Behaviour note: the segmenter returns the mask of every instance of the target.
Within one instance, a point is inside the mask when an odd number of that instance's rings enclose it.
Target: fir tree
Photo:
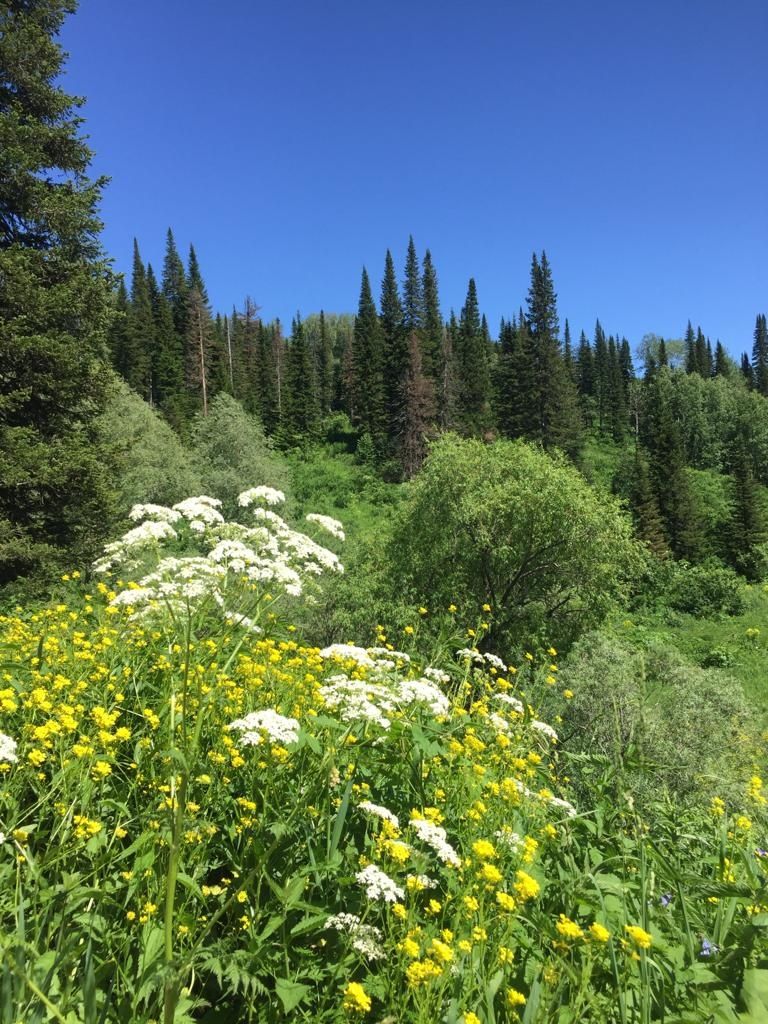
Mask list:
[[[584,421],[589,427],[593,424],[595,413],[595,405],[594,394],[595,390],[594,371],[594,359],[592,347],[583,329],[580,335],[579,346],[576,361],[576,378],[580,404]]]
[[[691,374],[699,371],[696,347],[696,336],[691,321],[688,320],[684,338],[685,352],[685,365],[686,373]]]
[[[318,421],[318,407],[313,360],[305,337],[301,319],[298,314],[293,324],[290,343],[287,348],[286,371],[286,397],[284,413],[282,418],[281,431],[285,439],[294,444],[311,437],[316,432]]]
[[[128,347],[125,377],[128,384],[148,402],[152,403],[152,356],[154,349],[154,322],[146,270],[142,262],[137,241],[134,239],[133,261],[129,312]]]
[[[406,479],[410,479],[419,471],[426,456],[428,435],[431,423],[434,417],[434,406],[432,386],[430,381],[423,372],[420,342],[415,331],[411,331],[408,341],[408,364],[402,387],[401,406],[401,421],[399,435],[400,449],[399,453]]]
[[[107,379],[99,359],[106,350],[106,332],[113,313],[108,268],[99,240],[100,224],[97,207],[105,181],[87,178],[91,153],[80,135],[80,102],[58,87],[65,56],[55,39],[74,4],[65,0],[17,0],[3,5],[0,20],[0,334],[0,584],[34,572],[51,573],[66,559],[78,563],[91,555],[110,523],[108,460],[95,432],[96,417],[105,404]]]
[[[659,507],[653,489],[647,460],[638,448],[635,453],[634,468],[630,498],[630,504],[638,537],[657,558],[667,558],[670,552]]]
[[[755,550],[768,540],[765,518],[760,503],[758,489],[747,445],[739,442],[732,458],[732,477],[730,510],[727,535],[729,557],[734,567],[753,581],[761,576],[762,560]]]
[[[410,332],[420,332],[424,325],[424,300],[423,287],[416,250],[412,236],[410,236],[407,251],[403,289],[403,326],[408,340],[406,347],[410,350]]]
[[[752,365],[749,358],[749,356],[746,352],[742,354],[740,366],[741,372],[749,387],[753,387],[754,378]]]
[[[322,414],[327,415],[331,410],[334,398],[334,365],[333,348],[331,335],[327,327],[324,313],[322,309],[320,313],[318,353],[319,396]]]
[[[764,396],[768,396],[768,327],[766,321],[766,315],[757,315],[754,333],[754,340],[752,352],[752,387]]]
[[[722,343],[718,340],[716,343],[714,359],[714,376],[730,377],[732,363],[728,356]]]
[[[422,294],[423,304],[422,345],[424,373],[437,383],[439,379],[444,327],[440,311],[438,281],[430,251],[426,250],[423,262]]]
[[[708,356],[707,345],[707,341],[700,327],[697,330],[695,350],[696,358],[695,357],[696,370],[703,378],[708,379],[711,375],[711,351]]]
[[[465,303],[461,311],[457,339],[458,394],[461,414],[465,429],[471,432],[482,430],[487,422],[490,382],[487,347],[483,333],[475,280],[470,278]]]
[[[185,364],[187,389],[199,404],[204,416],[207,416],[211,387],[213,336],[211,316],[207,301],[197,286],[191,285],[187,295],[187,333],[185,349]]]
[[[166,246],[161,283],[162,291],[172,310],[175,328],[179,339],[183,339],[186,335],[187,325],[186,319],[187,307],[186,302],[188,289],[184,265],[178,252],[172,231],[170,226],[167,231]]]
[[[393,260],[390,251],[386,250],[385,267],[381,288],[380,311],[381,337],[383,346],[384,376],[386,399],[387,432],[391,438],[395,435],[400,416],[399,407],[402,394],[402,387],[407,367],[408,355],[407,337],[404,325],[404,314],[399,293]]]
[[[383,455],[386,447],[387,431],[387,394],[384,376],[384,355],[381,325],[373,298],[367,271],[363,268],[359,303],[354,332],[354,389],[358,397],[357,418],[364,431],[368,433],[377,456]]]

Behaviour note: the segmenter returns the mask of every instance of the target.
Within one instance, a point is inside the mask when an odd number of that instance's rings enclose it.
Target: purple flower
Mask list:
[[[661,896],[659,900],[660,905],[664,908],[668,907],[672,901],[673,897],[673,893],[666,893]]]
[[[706,957],[719,953],[719,946],[711,942],[703,937],[700,955]]]

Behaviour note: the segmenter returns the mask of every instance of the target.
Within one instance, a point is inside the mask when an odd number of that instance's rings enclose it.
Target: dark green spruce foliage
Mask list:
[[[436,271],[430,253],[427,249],[423,261],[422,294],[423,311],[421,328],[423,363],[424,373],[433,380],[437,390],[440,383],[444,326],[440,310],[438,283]]]
[[[424,310],[423,287],[416,248],[412,236],[410,236],[407,252],[403,288],[403,325],[407,338],[413,331],[418,335],[423,326]],[[408,342],[406,348],[410,347]]]
[[[653,487],[647,460],[640,450],[636,449],[633,469],[630,502],[637,536],[657,558],[665,558],[670,554],[663,521]]]
[[[390,439],[395,436],[399,419],[402,388],[408,361],[408,348],[403,306],[400,297],[393,259],[390,250],[386,250],[385,267],[381,288],[380,311],[381,336],[383,348],[387,433]]]
[[[765,314],[761,314],[756,317],[752,355],[752,385],[762,396],[768,396],[768,328]]]
[[[304,334],[301,318],[297,316],[293,323],[291,339],[287,347],[285,404],[281,428],[283,439],[294,445],[310,438],[316,433],[319,419],[319,409],[317,400],[315,370],[313,357]]]
[[[460,415],[465,432],[471,433],[482,430],[488,424],[490,385],[487,345],[483,332],[475,280],[470,278],[465,303],[461,311],[456,338],[457,390]]]
[[[680,424],[675,417],[673,371],[662,365],[648,382],[647,409],[644,426],[645,442],[649,452],[650,473],[654,491],[670,546],[675,556],[693,561],[704,554],[703,529],[686,473],[685,451]]]
[[[759,579],[765,569],[765,553],[757,550],[768,541],[768,531],[763,510],[760,503],[757,485],[748,449],[745,444],[739,443],[735,449],[732,462],[731,499],[727,535],[727,544],[731,565],[752,580]]]
[[[63,53],[55,39],[66,16],[77,6],[68,0],[16,0],[0,6],[0,366],[0,582],[12,581],[20,576],[54,571],[65,560],[81,560],[90,554],[109,522],[106,458],[95,437],[94,422],[105,400],[106,383],[101,360],[107,353],[106,334],[114,308],[107,281],[107,267],[99,241],[98,201],[105,181],[87,178],[91,152],[80,137],[79,99],[70,96],[56,84],[63,67]]]
[[[375,453],[382,456],[386,448],[387,436],[387,395],[385,383],[385,363],[382,330],[372,293],[367,270],[363,268],[358,312],[355,322],[353,346],[353,387],[357,397],[354,406],[356,421],[369,436]]]

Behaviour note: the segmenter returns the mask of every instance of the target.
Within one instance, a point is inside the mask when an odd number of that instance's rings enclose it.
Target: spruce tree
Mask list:
[[[579,346],[576,361],[576,376],[580,405],[584,421],[587,426],[592,426],[595,416],[595,404],[594,357],[591,345],[583,329],[580,335]]]
[[[696,336],[691,321],[688,320],[684,338],[685,352],[685,367],[686,373],[691,374],[695,372],[699,372],[699,367],[696,348]]]
[[[738,442],[731,460],[731,496],[727,535],[728,554],[731,562],[736,569],[752,580],[758,579],[762,569],[762,560],[757,554],[756,549],[768,541],[768,533],[755,478],[748,443]]]
[[[740,369],[743,377],[746,381],[748,386],[752,389],[754,381],[754,377],[752,365],[748,354],[744,352],[741,357]]]
[[[334,362],[332,338],[327,326],[324,311],[320,311],[318,354],[319,396],[322,415],[327,415],[331,411],[334,398]]]
[[[402,387],[407,367],[408,357],[408,344],[404,321],[404,313],[399,292],[393,259],[389,250],[386,251],[385,268],[381,288],[380,311],[381,336],[383,348],[385,392],[386,396],[387,432],[391,439],[395,436],[400,415],[399,409],[402,393]]]
[[[487,425],[490,393],[490,381],[487,345],[483,332],[475,280],[471,278],[468,285],[466,300],[460,315],[457,342],[458,394],[463,425],[467,432],[479,432]]]
[[[434,401],[431,381],[424,375],[422,363],[421,348],[416,331],[412,329],[408,341],[408,360],[406,373],[402,385],[402,394],[400,403],[401,417],[399,433],[399,454],[405,478],[410,480],[419,471],[426,456],[428,435],[434,416]]]
[[[358,313],[355,322],[353,347],[354,357],[354,387],[358,401],[356,412],[358,421],[364,431],[368,434],[376,456],[380,457],[385,453],[387,437],[387,395],[384,375],[385,371],[383,342],[381,325],[371,290],[369,276],[363,267]]]
[[[708,379],[711,374],[711,352],[708,356],[707,347],[707,341],[700,327],[697,330],[695,349],[695,358],[696,370],[703,378]]]
[[[301,319],[298,315],[293,323],[291,338],[287,348],[285,406],[281,426],[281,432],[285,441],[295,444],[312,437],[317,430],[319,410],[313,361],[304,332]]]
[[[113,311],[107,264],[99,240],[98,204],[105,181],[87,178],[91,154],[80,134],[79,101],[58,86],[65,56],[55,39],[66,15],[75,8],[70,0],[15,0],[0,7],[0,374],[0,584],[33,573],[55,572],[65,559],[76,565],[89,556],[110,524],[108,460],[95,432],[96,417],[106,401],[107,379],[100,358],[106,351],[106,333]]]
[[[729,377],[731,372],[732,362],[729,358],[722,343],[718,340],[716,343],[714,361],[714,376]]]
[[[133,261],[129,313],[128,347],[125,377],[126,381],[145,401],[152,402],[152,358],[155,345],[154,334],[154,321],[146,270],[142,262],[137,241],[134,239]]]
[[[444,327],[440,311],[438,281],[430,251],[426,250],[423,262],[422,295],[423,306],[422,337],[423,368],[426,375],[437,385],[439,380]]]
[[[768,327],[766,321],[766,316],[763,314],[756,317],[752,355],[752,387],[764,396],[768,396]]]
[[[166,245],[161,282],[162,291],[172,310],[175,328],[180,341],[185,337],[187,328],[186,315],[186,302],[188,287],[183,262],[178,252],[171,227],[167,228]]]
[[[635,454],[630,501],[637,536],[657,558],[666,558],[670,553],[663,522],[652,484],[647,459],[638,447]]]
[[[410,332],[420,332],[424,325],[424,306],[423,285],[421,277],[418,258],[412,235],[410,236],[408,245],[403,286],[403,324],[407,339],[406,348],[410,350]]]

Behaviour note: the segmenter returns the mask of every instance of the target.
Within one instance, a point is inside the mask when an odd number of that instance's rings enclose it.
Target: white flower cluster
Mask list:
[[[344,572],[337,555],[303,534],[293,530],[275,512],[259,507],[253,511],[260,524],[253,526],[224,522],[218,499],[203,495],[186,499],[169,508],[148,504],[133,506],[131,519],[145,519],[117,541],[107,546],[104,555],[95,565],[96,572],[108,572],[120,566],[124,569],[136,568],[149,549],[179,538],[180,521],[187,520],[187,529],[198,535],[200,546],[208,553],[182,558],[165,558],[131,590],[118,594],[112,603],[132,608],[137,616],[163,606],[182,613],[193,602],[212,598],[221,608],[226,619],[248,631],[259,632],[259,626],[246,614],[232,607],[231,589],[226,581],[230,572],[246,582],[279,587],[290,596],[298,597],[303,593],[305,577],[318,576],[327,571]],[[258,501],[273,505],[285,499],[283,493],[268,487],[258,487],[242,493],[239,498],[240,505],[246,507]]]
[[[374,864],[370,864],[357,873],[355,877],[359,884],[365,887],[367,897],[372,900],[382,900],[393,903],[404,899],[404,890]]]
[[[493,695],[493,699],[494,699],[508,706],[517,714],[522,715],[525,713],[525,707],[519,699],[505,693],[498,693]]]
[[[338,710],[343,721],[368,721],[376,723],[384,730],[391,728],[391,715],[412,705],[423,705],[435,717],[446,715],[450,707],[450,701],[435,684],[426,679],[391,679],[382,674],[367,680],[352,679],[342,673],[329,678],[328,682],[318,690],[327,707]]]
[[[228,725],[227,729],[240,731],[239,742],[241,746],[260,745],[266,735],[272,742],[287,745],[297,742],[299,733],[299,722],[293,718],[285,717],[271,708],[249,713],[243,718],[234,721]]]
[[[306,516],[307,522],[315,523],[320,526],[333,536],[341,541],[345,541],[345,534],[343,526],[339,521],[331,517],[315,513],[311,513]]]
[[[263,485],[257,487],[251,488],[239,494],[238,499],[238,504],[242,507],[248,507],[253,504],[266,504],[270,506],[285,503],[285,495],[282,491]]]
[[[128,564],[129,566],[138,564],[142,551],[169,540],[176,540],[179,536],[168,521],[147,520],[124,534],[119,540],[106,545],[104,549],[104,555],[94,565],[94,570],[98,573],[105,573],[118,566]]]
[[[363,923],[357,915],[348,913],[340,913],[327,918],[325,925],[326,929],[332,929],[348,935],[350,937],[352,946],[357,952],[371,960],[382,959],[385,955],[381,945],[382,933],[378,928]]]
[[[373,667],[375,663],[366,649],[354,645],[338,643],[326,647],[319,652],[320,656],[325,659],[333,659],[344,660],[349,659],[367,667]]]
[[[547,723],[534,719],[532,719],[529,724],[532,728],[546,736],[551,742],[556,743],[558,740],[558,735],[554,728]]]
[[[443,827],[423,819],[412,817],[409,823],[420,839],[433,850],[441,861],[458,868],[461,864],[461,859],[456,851],[447,840],[447,833]]]
[[[456,657],[463,660],[468,660],[479,666],[486,664],[502,672],[507,672],[507,665],[497,656],[491,653],[482,653],[475,648],[464,648],[456,651]]]
[[[553,796],[550,796],[548,802],[550,806],[559,808],[565,812],[566,816],[570,817],[574,817],[578,814],[576,808],[567,800]]]
[[[369,801],[364,801],[357,805],[362,810],[374,816],[387,821],[395,827],[399,829],[399,820],[396,815],[385,807],[374,804]]]
[[[133,521],[154,520],[161,522],[173,523],[182,518],[181,512],[167,507],[149,503],[151,504],[138,504],[133,506],[129,514],[129,518]]]
[[[18,757],[16,752],[17,746],[16,741],[12,738],[4,733],[0,732],[0,762],[18,762]]]
[[[523,840],[521,836],[507,826],[503,826],[501,829],[495,832],[495,836],[502,844],[507,846],[513,853],[517,853],[523,845]]]
[[[423,672],[424,677],[433,682],[442,685],[446,685],[450,683],[451,679],[450,675],[446,671],[431,666],[424,669]]]

